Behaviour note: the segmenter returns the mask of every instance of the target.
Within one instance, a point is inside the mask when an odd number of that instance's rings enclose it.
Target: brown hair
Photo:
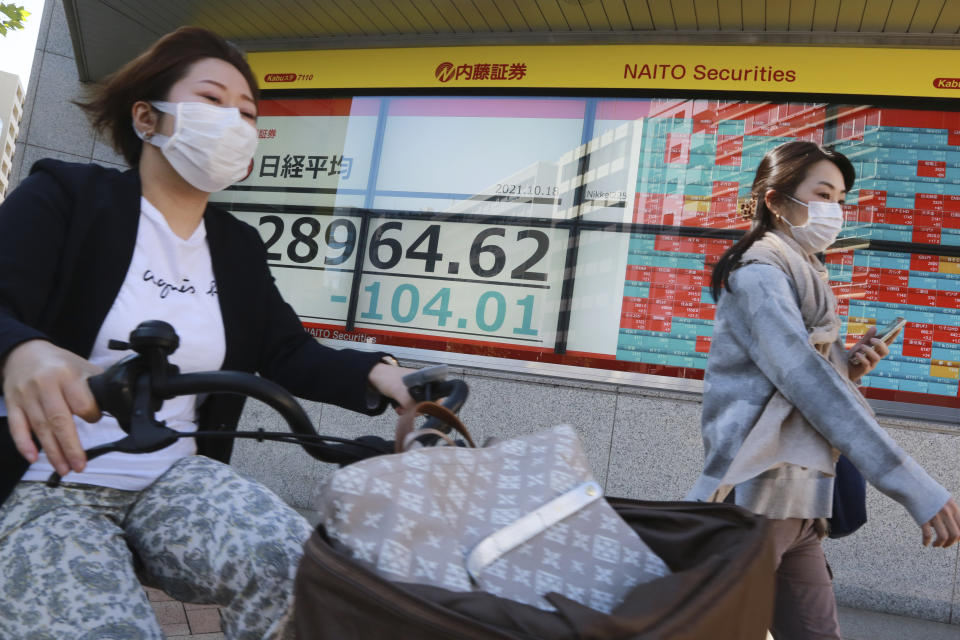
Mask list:
[[[749,232],[722,255],[713,269],[711,281],[711,290],[715,301],[718,301],[723,289],[730,290],[728,279],[731,271],[739,265],[741,258],[750,246],[774,226],[774,215],[765,204],[765,196],[768,190],[775,190],[774,199],[781,199],[788,195],[792,195],[805,178],[810,167],[823,159],[832,162],[842,173],[846,192],[851,189],[855,180],[855,169],[847,157],[831,148],[806,141],[792,141],[781,144],[767,152],[758,166],[751,190],[751,196],[745,209],[752,214],[754,222]]]
[[[109,76],[94,88],[89,100],[76,102],[87,114],[95,130],[108,136],[113,146],[125,159],[132,168],[138,165],[143,143],[134,132],[132,120],[132,105],[141,100],[165,100],[172,86],[187,74],[191,65],[200,60],[210,58],[223,60],[234,66],[246,79],[255,101],[258,97],[258,85],[251,69],[240,51],[218,35],[205,29],[194,27],[182,27],[159,39],[146,51]]]

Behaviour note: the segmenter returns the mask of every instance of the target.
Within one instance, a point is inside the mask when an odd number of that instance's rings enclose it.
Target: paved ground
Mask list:
[[[225,640],[225,636],[221,632],[219,609],[216,605],[196,605],[182,603],[174,600],[161,591],[146,587],[147,594],[159,622],[167,637],[179,640]]]
[[[960,639],[960,626],[937,623],[923,620],[848,608],[840,608],[840,619],[844,640],[956,640]],[[147,587],[147,592],[160,623],[170,640],[226,640],[220,630],[219,609],[214,605],[191,605],[174,601],[162,592]]]

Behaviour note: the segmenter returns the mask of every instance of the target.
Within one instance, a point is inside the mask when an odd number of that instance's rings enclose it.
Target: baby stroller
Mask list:
[[[774,592],[773,558],[765,519],[730,504],[659,502],[607,498],[616,511],[673,572],[667,576],[635,586],[622,603],[608,615],[573,602],[549,612],[484,592],[456,592],[429,585],[393,582],[359,564],[319,526],[307,542],[296,581],[296,603],[293,623],[296,638],[421,639],[572,639],[657,638],[762,640],[771,621]],[[372,435],[350,440],[318,435],[295,399],[279,386],[253,375],[236,372],[179,373],[166,360],[179,343],[172,327],[160,321],[142,323],[119,347],[137,352],[89,381],[100,408],[115,416],[128,435],[123,439],[87,451],[89,459],[110,451],[153,452],[181,437],[206,436],[252,438],[297,443],[318,460],[343,466],[360,460],[394,451],[394,443]],[[164,399],[180,395],[216,392],[241,393],[265,402],[282,414],[293,433],[199,431],[181,434],[152,418]],[[405,379],[415,400],[445,398],[444,405],[456,412],[468,393],[462,380],[445,380],[443,368],[422,370]],[[436,420],[425,427],[443,428],[442,422]],[[48,483],[60,482],[55,473]]]

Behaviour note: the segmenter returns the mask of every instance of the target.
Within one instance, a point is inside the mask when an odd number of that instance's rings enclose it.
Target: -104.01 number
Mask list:
[[[315,217],[306,216],[295,219],[288,227],[293,238],[287,244],[283,253],[274,250],[284,234],[285,224],[282,217],[275,215],[265,215],[259,218],[259,225],[273,227],[265,241],[268,261],[281,262],[284,257],[296,264],[306,264],[317,259],[324,244],[323,264],[333,266],[343,264],[351,258],[356,248],[358,235],[354,222],[348,219],[333,219],[326,227]],[[425,273],[433,273],[443,258],[440,248],[441,224],[431,224],[404,250],[401,240],[386,234],[402,233],[404,223],[400,221],[388,221],[375,228],[370,238],[368,257],[371,264],[378,269],[387,270],[394,268],[402,258],[422,261]],[[469,247],[469,266],[475,275],[482,278],[495,278],[505,269],[508,259],[506,250],[495,242],[497,238],[507,238],[506,227],[488,227],[475,235]],[[547,281],[547,273],[532,270],[547,254],[549,249],[549,237],[545,232],[535,229],[518,229],[516,233],[516,241],[534,240],[533,252],[508,272],[512,280]]]
[[[412,284],[401,284],[394,290],[390,300],[390,315],[395,322],[402,324],[412,323],[418,316],[436,316],[438,327],[446,327],[449,319],[455,314],[450,310],[451,302],[451,289],[447,287],[441,288],[421,307],[420,303],[421,297],[419,288]],[[485,332],[493,333],[501,330],[506,319],[508,303],[505,296],[497,291],[485,291],[478,298],[475,306],[473,319],[476,327]],[[512,329],[512,334],[526,336],[536,336],[539,332],[532,327],[535,296],[531,294],[514,301],[521,309],[520,326]],[[363,288],[369,295],[367,310],[360,313],[361,320],[373,321],[384,320],[384,315],[380,311],[381,282],[375,281]],[[459,318],[457,328],[464,329],[468,326],[467,318]]]

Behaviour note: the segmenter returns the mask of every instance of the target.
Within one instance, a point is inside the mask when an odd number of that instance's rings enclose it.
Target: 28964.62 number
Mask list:
[[[292,237],[282,252],[274,249],[284,235],[285,220],[279,215],[264,215],[259,218],[259,225],[271,227],[265,241],[268,262],[280,262],[285,258],[295,264],[307,264],[317,259],[324,245],[335,253],[324,251],[323,264],[333,266],[344,264],[352,257],[356,249],[358,234],[355,222],[343,218],[333,219],[325,228],[318,218],[307,216],[297,218],[288,226]],[[422,261],[424,273],[434,273],[445,256],[440,250],[441,242],[441,224],[430,224],[405,249],[402,242],[404,222],[388,221],[375,228],[370,238],[368,256],[371,266],[381,270],[390,270],[396,267],[402,259]],[[474,275],[481,278],[494,278],[500,275],[508,265],[508,251],[497,241],[509,237],[506,227],[489,227],[479,231],[473,238],[468,249],[469,266]],[[509,271],[509,277],[514,280],[542,282],[548,280],[548,273],[533,269],[549,252],[550,238],[545,232],[537,229],[517,229],[515,233],[516,243],[523,243],[525,257]],[[510,258],[520,250],[509,247]],[[452,263],[450,273],[455,273]]]

